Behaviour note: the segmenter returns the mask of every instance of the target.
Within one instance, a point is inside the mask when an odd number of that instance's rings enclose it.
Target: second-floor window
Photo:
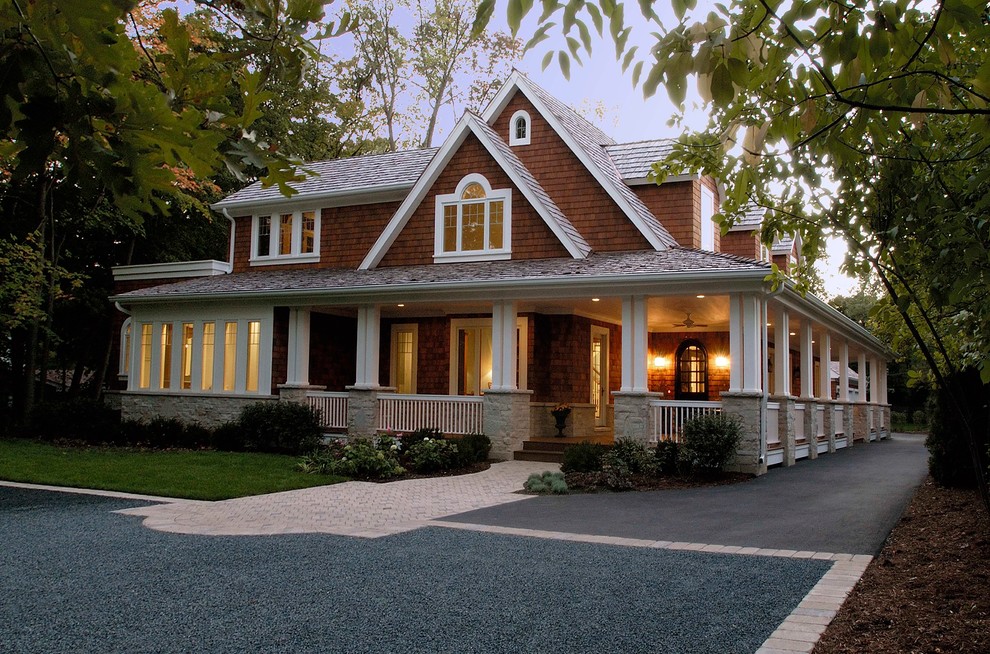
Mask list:
[[[319,211],[296,211],[265,215],[254,216],[252,236],[251,262],[256,265],[279,262],[283,259],[298,259],[315,261],[319,259]]]
[[[511,251],[511,189],[493,190],[486,178],[478,174],[470,174],[461,180],[453,194],[437,196],[435,254],[435,260],[484,260],[509,258]]]

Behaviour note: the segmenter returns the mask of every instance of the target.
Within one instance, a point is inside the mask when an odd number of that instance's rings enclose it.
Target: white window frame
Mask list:
[[[127,317],[123,322],[120,331],[118,366],[118,377],[125,380],[129,375],[134,361],[132,357],[133,348],[131,342],[135,337],[135,333],[132,327],[133,322],[131,317]]]
[[[417,392],[418,384],[417,376],[418,368],[418,323],[396,323],[391,326],[390,351],[390,386],[398,388],[397,375],[398,370],[397,363],[397,337],[400,332],[411,332],[412,336],[411,386],[413,395]]]
[[[492,317],[482,318],[451,319],[449,327],[450,352],[449,365],[449,395],[457,396],[457,373],[458,363],[457,334],[458,330],[483,327],[487,327],[494,330]],[[516,321],[518,336],[518,347],[517,358],[518,362],[517,375],[517,385],[519,390],[528,390],[528,318],[524,316],[519,316]],[[482,387],[481,394],[483,395],[486,389]],[[479,375],[483,376],[484,371],[479,371]],[[494,364],[494,351],[493,354],[493,366]]]
[[[509,123],[509,137],[508,141],[510,146],[518,146],[531,145],[532,122],[530,116],[526,110],[518,110],[511,117]],[[519,118],[525,119],[526,131],[525,137],[520,138],[517,136],[516,125]]]
[[[715,251],[715,224],[713,219],[715,212],[715,197],[713,192],[708,188],[702,185],[701,190],[701,205],[700,209],[701,219],[701,236],[700,249],[711,251]]]
[[[304,209],[275,211],[270,213],[256,214],[252,217],[250,257],[248,262],[253,266],[276,265],[286,263],[314,263],[320,261],[321,210],[317,208],[308,208]],[[292,228],[290,254],[278,254],[279,239],[281,222],[280,217],[285,214],[292,214]],[[314,213],[314,251],[310,253],[302,253],[302,235],[303,213]],[[269,255],[258,255],[258,235],[261,217],[270,219],[269,250]]]
[[[434,262],[468,262],[502,260],[511,259],[511,200],[512,194],[511,189],[493,189],[487,179],[482,174],[472,173],[465,176],[458,184],[453,194],[437,195],[435,213],[435,245]],[[488,240],[490,208],[492,200],[500,200],[503,204],[503,247],[498,249],[469,250],[465,251],[461,250],[461,231],[463,206],[478,201],[462,200],[461,196],[465,188],[472,183],[478,183],[485,191],[485,243]],[[457,250],[450,252],[444,252],[444,209],[448,206],[458,206],[457,221]]]

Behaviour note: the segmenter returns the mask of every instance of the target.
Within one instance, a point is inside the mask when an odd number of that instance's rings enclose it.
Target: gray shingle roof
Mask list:
[[[423,172],[436,152],[436,147],[382,154],[366,155],[305,164],[305,168],[317,174],[291,185],[299,192],[293,199],[301,196],[353,192],[372,192],[379,189],[404,185],[411,187]],[[286,200],[277,187],[262,188],[262,183],[258,181],[215,204],[216,208],[254,203],[263,204],[270,202]]]
[[[527,185],[532,193],[537,196],[551,217],[570,238],[578,248],[585,256],[592,251],[590,246],[560,209],[545,190],[508,145],[501,138],[481,117],[475,116],[474,124],[484,132],[498,150],[501,156],[505,158]]]
[[[677,242],[662,225],[630,187],[626,184],[611,158],[606,152],[606,146],[614,145],[614,141],[579,115],[536,84],[526,78],[530,87],[577,144],[588,156],[610,185],[618,192],[637,215],[641,221],[657,238],[660,242],[669,247],[677,246]]]
[[[745,209],[742,216],[735,222],[729,230],[730,232],[743,231],[753,231],[760,228],[767,210],[754,204],[750,204]]]
[[[180,298],[219,298],[232,295],[291,295],[303,292],[324,293],[329,296],[354,291],[367,292],[397,290],[434,284],[449,287],[459,284],[490,284],[494,287],[504,283],[582,281],[614,278],[617,285],[630,276],[656,276],[659,283],[670,274],[692,272],[750,272],[761,277],[767,273],[769,265],[740,257],[678,247],[662,251],[642,251],[619,253],[593,253],[584,259],[560,258],[498,262],[458,263],[376,268],[369,270],[342,269],[262,270],[199,278],[129,292],[112,298],[125,303],[131,300],[168,300]]]
[[[664,159],[672,150],[671,140],[661,139],[611,145],[605,148],[615,167],[624,180],[642,179],[648,176],[652,169],[652,163]]]

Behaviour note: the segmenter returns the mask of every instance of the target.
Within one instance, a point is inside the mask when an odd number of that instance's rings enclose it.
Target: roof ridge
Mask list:
[[[647,139],[643,139],[635,141],[622,142],[618,142],[605,146],[607,148],[619,147],[653,143],[672,143],[676,142],[676,139],[668,137],[659,137],[661,138]]]

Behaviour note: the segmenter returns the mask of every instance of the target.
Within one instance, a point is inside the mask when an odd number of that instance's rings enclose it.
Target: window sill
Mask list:
[[[318,263],[320,260],[320,256],[317,252],[316,254],[294,255],[287,255],[272,257],[257,257],[249,259],[250,266],[267,266],[288,264],[309,263]]]
[[[434,255],[434,263],[451,263],[474,262],[511,260],[511,251],[478,251],[476,252],[453,252],[439,253]]]

